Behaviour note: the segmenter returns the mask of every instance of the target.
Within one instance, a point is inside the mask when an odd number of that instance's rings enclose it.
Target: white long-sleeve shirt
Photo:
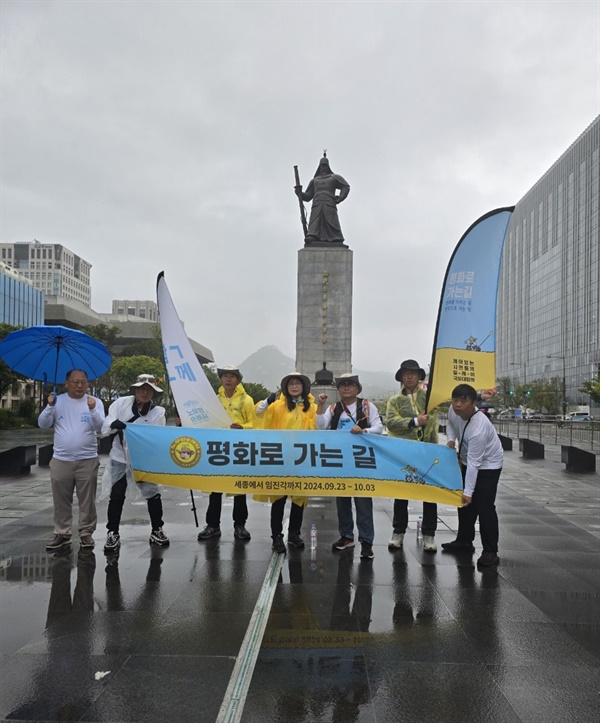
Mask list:
[[[57,396],[54,406],[47,405],[40,414],[38,418],[38,427],[46,429],[54,427],[54,447],[53,456],[57,459],[68,462],[98,457],[96,432],[100,431],[105,417],[103,404],[101,400],[94,397],[96,405],[91,411],[88,407],[87,400],[88,395],[84,395],[81,399],[70,397],[66,392]]]
[[[363,400],[363,412],[368,408],[368,418],[369,426],[362,431],[372,434],[382,434],[383,428],[379,412],[375,404],[369,401],[367,406],[365,403],[368,400]],[[351,404],[346,404],[350,417],[343,409],[339,419],[337,430],[351,429],[356,423],[356,417],[357,403],[356,401]],[[330,428],[335,404],[331,404],[320,416],[318,413],[316,417],[318,430],[325,430]]]
[[[116,430],[111,430],[111,423],[116,420],[127,422],[133,417],[133,404],[136,396],[130,395],[118,399],[110,405],[106,418],[102,427],[102,436],[115,435],[109,457],[117,462],[126,463],[124,451],[119,437]],[[155,406],[150,409],[147,415],[137,417],[133,423],[139,424],[162,425],[166,425],[165,409],[161,406]]]
[[[503,452],[501,444],[495,429],[487,417],[482,413],[477,412],[467,421],[460,418],[450,406],[448,413],[447,436],[448,441],[454,441],[458,451],[460,447],[460,461],[466,468],[464,493],[467,497],[472,497],[477,481],[477,475],[480,469],[501,469],[503,465]]]

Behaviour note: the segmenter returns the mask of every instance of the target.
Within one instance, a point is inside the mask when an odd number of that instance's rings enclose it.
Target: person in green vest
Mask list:
[[[425,414],[426,391],[421,384],[426,375],[424,369],[413,359],[404,360],[394,378],[401,383],[401,392],[388,400],[386,416],[386,425],[390,436],[430,443],[438,443],[438,416],[436,411],[430,414]],[[393,526],[393,533],[388,545],[392,549],[402,547],[408,523],[408,500],[395,499],[394,503]],[[425,551],[433,553],[437,551],[435,540],[435,532],[437,528],[437,505],[433,503],[423,502],[423,519],[422,523],[423,547]]]

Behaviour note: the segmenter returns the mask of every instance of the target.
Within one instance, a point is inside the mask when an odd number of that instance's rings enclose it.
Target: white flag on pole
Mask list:
[[[231,420],[219,400],[208,380],[195,354],[176,310],[164,277],[164,272],[160,272],[157,281],[157,298],[164,355],[171,388],[182,426],[212,428],[230,428]]]

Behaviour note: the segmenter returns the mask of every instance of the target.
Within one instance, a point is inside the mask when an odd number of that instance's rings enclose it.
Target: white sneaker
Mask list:
[[[388,548],[394,548],[399,549],[403,547],[404,533],[393,533],[392,537],[388,543]]]
[[[434,536],[424,535],[423,538],[423,550],[430,552],[437,552],[437,547]]]

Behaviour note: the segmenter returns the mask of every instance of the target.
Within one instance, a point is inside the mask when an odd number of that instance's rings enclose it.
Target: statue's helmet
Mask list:
[[[328,158],[324,155],[321,159],[318,166],[315,176],[324,175],[328,175],[333,173],[330,166]]]

